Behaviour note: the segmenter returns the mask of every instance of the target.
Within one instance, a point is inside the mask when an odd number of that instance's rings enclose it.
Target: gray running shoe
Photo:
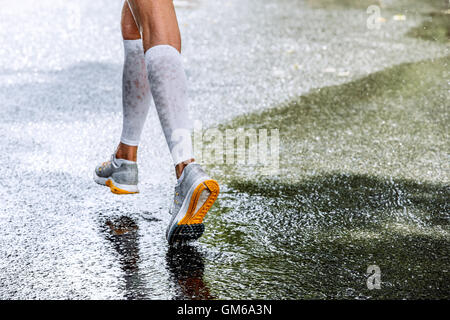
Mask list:
[[[135,162],[122,159],[116,159],[115,155],[113,154],[110,161],[104,162],[101,165],[97,166],[94,172],[94,180],[96,183],[110,187],[111,192],[118,194],[133,194],[139,192],[137,185],[138,183],[138,170],[137,163]]]
[[[171,211],[172,218],[166,232],[166,237],[169,243],[190,241],[198,239],[203,234],[204,230],[203,220],[207,212],[211,208],[218,196],[219,192],[219,186],[217,182],[209,177],[197,163],[191,163],[184,168],[182,181],[175,186],[174,203],[172,204]]]

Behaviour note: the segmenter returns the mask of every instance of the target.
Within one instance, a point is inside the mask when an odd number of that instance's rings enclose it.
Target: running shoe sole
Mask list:
[[[94,170],[94,181],[98,184],[102,185],[107,186],[109,187],[112,193],[121,195],[122,194],[135,194],[139,193],[139,191],[137,185],[127,185],[119,184],[116,182],[111,178],[104,178],[97,176],[97,175]]]
[[[211,179],[202,182],[197,185],[192,192],[189,192],[180,212],[185,211],[183,210],[188,204],[188,208],[182,219],[175,219],[168,234],[168,240],[169,244],[176,242],[184,242],[194,240],[196,240],[202,236],[205,228],[203,222],[206,215],[218,197],[220,189],[217,181]],[[179,220],[178,224],[175,222]]]

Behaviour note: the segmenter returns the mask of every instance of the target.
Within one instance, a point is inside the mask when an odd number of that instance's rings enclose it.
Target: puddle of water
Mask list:
[[[307,0],[306,2],[310,7],[315,8],[335,10],[340,9],[355,9],[364,10],[372,6],[377,6],[380,10],[380,22],[386,22],[386,18],[391,19],[400,23],[409,20],[423,20],[419,26],[413,28],[407,35],[422,39],[448,43],[450,39],[450,4],[448,1],[436,0],[427,1],[413,0],[400,0],[396,1],[392,0],[327,0],[311,1]]]
[[[365,9],[372,5],[376,5],[381,6],[385,2],[381,0],[317,0],[305,0],[306,4],[312,8],[335,9],[346,9],[350,8]]]
[[[418,38],[446,43],[450,43],[450,10],[448,9],[437,12],[433,12],[427,15],[424,22],[419,26],[411,30],[408,35]]]
[[[222,127],[280,128],[281,168],[278,176],[269,178],[254,175],[257,168],[248,167],[238,170],[211,167],[230,189],[222,196],[218,206],[208,218],[208,228],[202,242],[212,253],[207,257],[208,271],[204,276],[212,285],[214,294],[222,298],[447,298],[450,291],[448,279],[450,248],[449,167],[444,150],[448,149],[447,132],[448,113],[444,102],[450,99],[447,86],[450,57],[411,64],[400,65],[344,85],[324,88],[292,101],[279,108],[241,117]],[[366,285],[366,268],[375,264],[381,268],[383,290],[369,291]]]
[[[353,8],[358,9],[365,9],[372,5],[380,6],[380,8],[388,10],[407,11],[411,12],[416,11],[421,11],[421,12],[433,9],[442,9],[449,5],[446,1],[438,0],[431,0],[427,1],[419,0],[306,0],[305,2],[310,6],[314,8],[333,9],[349,9]]]

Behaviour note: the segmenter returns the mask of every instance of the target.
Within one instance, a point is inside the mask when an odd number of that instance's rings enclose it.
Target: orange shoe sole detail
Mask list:
[[[140,192],[132,192],[121,189],[115,186],[113,182],[111,180],[107,180],[105,184],[109,187],[112,193],[120,195],[125,194],[136,194]]]
[[[207,213],[213,205],[217,198],[220,192],[220,188],[217,181],[211,179],[205,181],[195,188],[186,215],[180,221],[177,225],[185,225],[202,224],[203,220]],[[205,189],[209,189],[210,194],[205,202],[200,209],[196,213],[195,210],[200,196]]]

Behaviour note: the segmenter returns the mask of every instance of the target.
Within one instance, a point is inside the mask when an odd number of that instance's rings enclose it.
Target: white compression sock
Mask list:
[[[123,90],[122,94],[123,100],[123,127],[120,141],[126,145],[135,146],[139,144],[140,138],[148,112],[151,99],[151,95],[148,80],[143,46],[141,38],[138,40],[124,40],[124,52],[125,56],[123,72]]]
[[[148,76],[152,94],[162,127],[175,165],[187,160],[193,158],[191,135],[191,123],[187,108],[187,82],[180,54],[174,47],[167,45],[158,45],[149,49],[145,54],[146,63],[147,63]]]

